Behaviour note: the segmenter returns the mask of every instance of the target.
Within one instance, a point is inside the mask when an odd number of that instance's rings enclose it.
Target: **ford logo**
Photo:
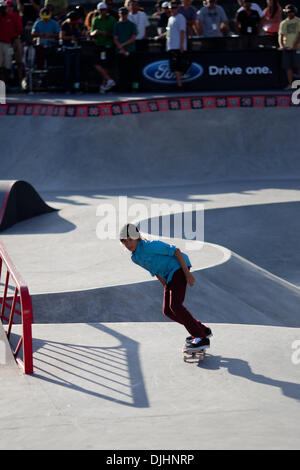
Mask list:
[[[174,73],[170,71],[169,66],[169,60],[161,60],[159,61],[153,62],[144,67],[142,72],[145,77],[149,80],[159,83],[171,84],[176,83],[176,78]],[[190,82],[200,77],[203,73],[203,67],[197,63],[193,62],[188,70],[182,77],[182,82]]]

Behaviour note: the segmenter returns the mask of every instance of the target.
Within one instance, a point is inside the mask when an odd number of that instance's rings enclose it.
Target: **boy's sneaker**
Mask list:
[[[205,338],[208,338],[213,336],[212,332],[210,328],[206,327],[205,330],[205,334],[206,334]],[[188,336],[186,339],[186,343],[189,344],[196,338],[192,336]]]
[[[195,338],[191,343],[187,345],[185,350],[188,351],[200,351],[202,350],[210,347],[210,340],[207,338]]]

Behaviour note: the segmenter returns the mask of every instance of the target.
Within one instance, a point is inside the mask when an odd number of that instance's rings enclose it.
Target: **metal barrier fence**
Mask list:
[[[8,254],[6,249],[0,240],[0,319],[4,326],[7,326],[6,333],[8,340],[11,346],[11,337],[13,325],[21,322],[22,328],[22,333],[16,345],[11,347],[15,360],[21,367],[25,374],[33,374],[32,330],[33,317],[32,308],[32,303],[28,288],[17,270]]]

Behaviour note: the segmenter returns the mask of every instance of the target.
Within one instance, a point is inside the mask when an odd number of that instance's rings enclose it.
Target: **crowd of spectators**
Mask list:
[[[99,76],[100,82],[100,92],[104,93],[116,85],[116,77],[111,76],[112,65],[117,64],[119,88],[123,91],[130,89],[135,82],[135,67],[134,62],[135,52],[144,52],[148,50],[150,31],[153,41],[166,41],[166,48],[170,54],[170,69],[176,73],[178,87],[181,87],[181,77],[187,67],[186,52],[193,37],[208,38],[238,36],[243,39],[243,48],[249,47],[251,38],[263,35],[272,37],[276,45],[283,50],[283,66],[287,73],[288,82],[291,87],[295,67],[300,73],[300,20],[297,16],[297,8],[292,4],[281,6],[278,0],[267,0],[263,10],[258,4],[244,0],[236,0],[236,9],[234,18],[228,16],[224,8],[214,0],[204,0],[199,8],[194,7],[191,0],[184,0],[167,2],[163,0],[156,4],[154,13],[146,11],[137,0],[125,0],[124,4],[115,8],[112,0],[103,1],[88,11],[81,5],[68,5],[68,0],[0,0],[0,79],[8,84],[11,72],[13,56],[18,82],[20,87],[25,73],[24,49],[33,43],[36,53],[35,68],[44,70],[48,62],[57,52],[58,47],[64,52],[64,88],[67,93],[79,91],[80,87],[80,77],[81,43],[88,41],[95,43],[95,52],[91,65]]]

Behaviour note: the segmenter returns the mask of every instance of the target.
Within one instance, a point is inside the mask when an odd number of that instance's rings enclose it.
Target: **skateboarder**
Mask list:
[[[210,343],[208,337],[212,335],[211,330],[199,321],[195,319],[192,315],[183,305],[187,284],[193,286],[195,281],[194,276],[190,273],[191,264],[187,255],[183,253],[175,246],[157,240],[149,241],[142,238],[138,229],[134,224],[126,224],[122,229],[120,233],[120,242],[132,253],[131,256],[132,261],[150,272],[152,276],[156,276],[164,288],[163,313],[170,319],[183,325],[190,334],[186,339],[187,346],[186,349],[196,351],[209,347]]]

